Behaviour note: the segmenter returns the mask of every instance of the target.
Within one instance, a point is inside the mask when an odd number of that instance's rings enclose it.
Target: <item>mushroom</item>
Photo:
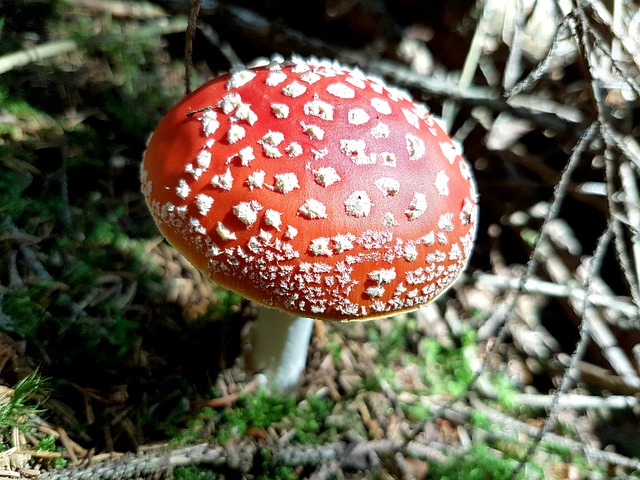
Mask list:
[[[472,252],[476,228],[476,191],[472,172],[460,150],[425,107],[413,101],[407,94],[361,72],[329,61],[296,59],[252,68],[240,68],[212,80],[187,96],[164,117],[149,141],[141,169],[142,191],[160,231],[179,251],[214,282],[268,308],[257,318],[253,346],[253,364],[266,369],[272,390],[286,392],[296,385],[305,364],[313,319],[340,321],[366,320],[413,310],[432,301],[459,278]]]

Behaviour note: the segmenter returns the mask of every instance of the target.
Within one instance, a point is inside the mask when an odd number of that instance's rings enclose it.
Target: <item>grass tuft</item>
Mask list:
[[[11,445],[12,429],[17,428],[24,432],[28,431],[34,426],[33,420],[40,411],[40,406],[45,395],[45,382],[40,375],[36,372],[25,377],[16,384],[12,389],[0,390],[0,450],[8,450]]]

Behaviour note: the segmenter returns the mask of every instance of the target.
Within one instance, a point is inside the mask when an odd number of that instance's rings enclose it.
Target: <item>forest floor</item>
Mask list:
[[[203,2],[193,46],[192,85],[196,86],[236,64],[275,54],[328,57],[356,66],[410,92],[443,119],[474,168],[481,202],[475,252],[461,281],[433,304],[408,314],[363,323],[316,323],[304,377],[295,396],[267,395],[245,367],[242,353],[256,313],[253,305],[209,282],[160,236],[140,192],[139,167],[147,139],[164,113],[185,94],[184,50],[190,1],[9,0],[0,5],[0,478],[145,478],[379,479],[640,478],[640,370],[640,224],[638,174],[640,167],[640,16],[637,2],[522,1],[386,2],[379,0],[286,2]]]

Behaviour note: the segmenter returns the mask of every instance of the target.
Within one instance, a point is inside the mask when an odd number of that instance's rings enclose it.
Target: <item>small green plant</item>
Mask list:
[[[336,341],[332,341],[327,343],[326,347],[331,353],[334,360],[339,360],[342,353],[342,347],[340,343]]]
[[[311,397],[297,404],[295,397],[272,395],[261,390],[254,394],[241,397],[234,407],[226,409],[218,413],[211,409],[203,409],[198,416],[180,436],[176,441],[194,441],[207,435],[207,426],[214,420],[216,427],[214,435],[217,442],[224,443],[234,438],[241,437],[251,428],[260,428],[265,429],[273,425],[286,429],[295,428],[295,435],[293,441],[300,443],[314,443],[323,442],[334,433],[333,429],[325,428],[325,421],[331,413],[334,406],[333,402],[320,397]]]
[[[216,433],[217,440],[223,443],[235,437],[244,435],[249,428],[266,428],[273,424],[278,422],[294,413],[296,406],[294,397],[284,397],[272,395],[268,395],[264,390],[260,390],[256,394],[243,396],[235,407],[225,409],[222,413],[220,421],[220,427]]]
[[[444,465],[430,464],[430,477],[439,480],[506,480],[511,479],[517,464],[515,460],[501,455],[485,444],[478,443],[473,445],[470,449],[454,457]],[[544,479],[541,469],[535,465],[528,465],[514,480],[535,479]]]
[[[490,431],[493,426],[492,422],[485,413],[475,410],[471,410],[471,423],[474,427]]]
[[[476,341],[475,334],[469,331],[462,335],[460,347],[446,347],[442,345],[435,339],[428,338],[423,340],[422,349],[425,353],[424,366],[424,374],[426,382],[430,385],[432,393],[442,393],[457,396],[465,392],[472,380],[474,375],[471,367],[469,351],[475,349]]]
[[[506,408],[511,410],[517,408],[516,398],[517,390],[505,375],[501,373],[497,373],[492,376],[491,382],[496,389],[498,402]]]
[[[363,386],[364,391],[378,391],[380,387],[380,383],[382,379],[380,377],[375,371],[371,373],[367,373],[362,380]]]
[[[0,116],[7,118],[7,114],[9,120],[4,120],[0,119],[0,137],[4,137],[14,139],[19,139],[23,133],[23,129],[29,131],[33,130],[37,126],[41,126],[46,123],[45,119],[48,118],[42,112],[34,108],[25,100],[12,96],[6,86],[0,84],[0,113],[6,114]]]
[[[385,364],[397,360],[399,356],[404,355],[409,351],[408,344],[410,340],[416,336],[417,325],[414,318],[408,315],[399,315],[394,317],[394,321],[388,331],[382,332],[376,328],[368,329],[368,341],[375,345],[378,352],[380,364]]]
[[[408,418],[411,421],[421,421],[429,418],[431,411],[429,406],[420,404],[413,404],[407,405],[405,407]]]
[[[327,437],[331,435],[334,431],[325,429],[324,422],[331,413],[334,406],[333,402],[327,400],[319,397],[309,397],[303,404],[299,405],[294,420],[294,424],[296,431],[295,440],[300,443],[308,444],[321,443],[328,439]]]
[[[521,461],[524,451],[514,439],[514,441],[502,440],[495,444],[496,450],[485,444],[478,444],[469,451],[452,461],[449,467],[458,468],[460,464],[454,463],[463,459],[464,464],[470,466],[475,462],[480,464],[477,468],[495,468],[499,475],[486,477],[493,479],[512,478],[509,472],[513,473],[517,461]],[[540,444],[538,451],[544,459],[544,463],[546,470],[552,465],[559,465],[568,464],[579,467],[579,471],[589,471],[593,474],[593,478],[605,478],[603,471],[600,477],[595,473],[599,470],[598,466],[588,462],[586,458],[564,445],[544,440]],[[471,424],[474,429],[479,429],[488,432],[494,432],[500,429],[501,425],[493,423],[491,419],[484,413],[479,411],[471,411]],[[545,478],[542,467],[535,462],[529,461],[521,474],[517,478],[535,479]]]
[[[55,435],[46,435],[38,441],[35,447],[35,451],[58,452],[60,449],[56,443],[57,440]],[[62,468],[67,465],[67,460],[61,457],[51,459],[49,464],[53,469]]]
[[[56,451],[56,437],[53,435],[46,435],[40,439],[36,445],[35,450],[38,451],[46,451],[51,452]]]
[[[211,470],[210,469],[193,465],[190,466],[178,467],[173,470],[172,477],[175,480],[211,480],[222,479],[225,477]]]
[[[528,228],[523,228],[520,234],[523,241],[530,246],[534,246],[539,236],[539,232],[535,230]]]
[[[32,420],[34,416],[40,412],[40,405],[44,392],[44,381],[38,373],[33,373],[18,382],[12,389],[0,394],[0,449],[4,450],[8,449],[12,430],[16,428],[27,431],[33,427]]]
[[[256,477],[256,480],[295,480],[299,478],[299,476],[295,474],[293,469],[290,467],[274,463],[272,453],[267,449],[265,448],[260,451],[262,472]]]

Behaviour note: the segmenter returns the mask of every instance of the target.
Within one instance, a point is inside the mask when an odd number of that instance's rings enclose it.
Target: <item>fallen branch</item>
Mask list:
[[[191,465],[208,465],[216,467],[222,466],[244,474],[251,472],[257,456],[264,456],[264,449],[270,450],[271,463],[293,467],[307,466],[319,468],[327,464],[337,465],[342,470],[370,471],[379,467],[380,463],[379,456],[392,454],[400,450],[402,443],[389,440],[373,441],[354,443],[336,442],[323,445],[299,445],[277,446],[260,445],[254,442],[244,440],[239,442],[220,446],[201,444],[170,450],[153,451],[136,455],[128,454],[80,467],[68,468],[41,474],[37,480],[124,480],[170,472],[177,467]],[[407,454],[418,457],[439,458],[437,454],[418,444],[408,446]]]
[[[570,282],[566,284],[560,284],[542,280],[535,278],[528,278],[522,290],[523,293],[535,294],[539,294],[551,297],[568,298],[581,302],[585,300],[587,293],[585,288],[581,286],[576,282]],[[588,298],[591,305],[615,310],[631,318],[636,318],[640,313],[635,305],[621,297],[603,294],[590,293]],[[495,288],[502,290],[518,290],[520,287],[520,278],[513,277],[511,278],[501,275],[496,275],[484,273],[480,273],[473,276],[480,286],[485,286]]]
[[[319,38],[307,35],[303,32],[269,20],[255,11],[212,0],[202,2],[200,21],[209,24],[212,28],[229,29],[232,25],[235,36],[262,46],[269,45],[270,50],[288,54],[293,51],[303,55],[327,56],[351,64],[357,64],[371,73],[382,76],[403,87],[419,90],[432,97],[446,98],[470,105],[484,106],[496,112],[509,112],[520,118],[526,119],[537,125],[557,131],[569,131],[578,137],[586,130],[583,115],[580,111],[567,106],[531,95],[518,95],[508,99],[503,98],[502,92],[497,89],[470,85],[462,87],[448,79],[427,76],[417,73],[409,67],[396,62],[379,60],[371,61],[367,51],[349,50],[332,45]],[[184,14],[190,12],[192,2],[188,0],[159,0],[159,4],[168,11]]]
[[[481,413],[485,416],[492,426],[486,433],[508,442],[522,442],[522,434],[535,439],[540,434],[540,428],[532,424],[515,419],[487,405],[479,399],[472,395],[469,404],[461,402],[449,403],[445,409],[439,411],[441,417],[458,424],[471,422],[473,414]],[[572,453],[585,455],[590,462],[597,463],[601,466],[605,464],[614,465],[640,471],[640,460],[600,449],[555,433],[547,432],[543,440],[543,445],[552,445],[566,449]],[[419,403],[434,411],[443,407],[442,402],[426,396],[420,397],[404,392],[400,397],[400,401],[413,404]],[[408,448],[415,443],[411,442]]]
[[[121,34],[106,34],[79,40],[68,39],[62,40],[57,40],[9,54],[0,57],[0,75],[7,72],[27,65],[31,63],[50,59],[77,51],[81,49],[100,47],[108,44],[123,43],[136,39],[156,36],[184,31],[187,26],[187,19],[183,17],[165,18],[152,21],[133,31]]]

